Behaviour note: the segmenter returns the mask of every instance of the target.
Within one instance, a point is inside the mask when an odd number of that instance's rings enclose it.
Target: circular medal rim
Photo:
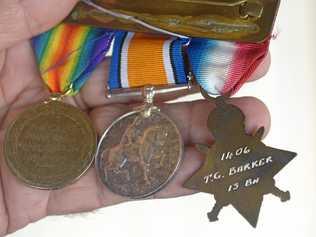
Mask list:
[[[51,100],[47,101],[41,102],[40,103],[33,105],[25,110],[20,114],[18,116],[9,126],[5,132],[4,147],[3,154],[4,152],[4,158],[9,169],[14,176],[21,182],[29,187],[34,188],[41,190],[56,190],[61,189],[76,182],[87,173],[87,172],[91,167],[94,161],[96,155],[97,139],[97,134],[93,126],[90,118],[82,111],[76,107],[60,101]],[[80,113],[82,117],[86,121],[89,126],[90,127],[94,137],[94,145],[93,143],[94,148],[89,159],[87,166],[83,169],[81,173],[74,178],[70,180],[59,185],[49,185],[41,186],[37,184],[34,184],[24,177],[20,175],[17,171],[17,169],[13,166],[9,160],[8,150],[7,152],[8,147],[7,142],[11,132],[14,128],[17,122],[28,113],[35,111],[40,108],[44,106],[54,105],[65,107],[68,111],[75,109],[79,115]]]
[[[160,191],[170,183],[170,182],[175,176],[181,165],[183,161],[184,148],[184,144],[182,136],[178,128],[178,127],[169,116],[162,112],[158,108],[154,108],[156,109],[151,113],[158,113],[162,116],[167,120],[169,121],[169,123],[173,125],[178,135],[179,139],[180,147],[179,145],[180,150],[178,159],[177,164],[173,171],[172,172],[165,181],[152,191],[141,195],[137,195],[131,196],[123,195],[114,191],[103,178],[102,172],[99,164],[102,159],[100,157],[101,144],[108,134],[113,127],[119,122],[130,116],[137,114],[141,114],[144,110],[135,110],[124,114],[115,119],[105,130],[99,140],[99,141],[96,152],[95,159],[95,168],[99,179],[109,190],[115,194],[120,196],[125,197],[136,200],[139,199],[144,199],[149,198],[153,195]]]

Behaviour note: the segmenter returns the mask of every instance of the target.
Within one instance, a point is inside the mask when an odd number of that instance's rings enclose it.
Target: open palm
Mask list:
[[[71,10],[77,0],[46,0],[45,2],[38,0],[0,0],[0,7],[0,236],[6,235],[48,215],[74,213],[88,211],[102,207],[119,203],[128,200],[112,193],[99,183],[93,168],[88,171],[86,175],[77,182],[63,189],[54,191],[37,190],[26,186],[16,179],[7,168],[3,155],[3,145],[6,128],[17,117],[19,113],[33,104],[41,101],[49,96],[49,92],[41,80],[34,57],[29,38],[50,28],[63,19]],[[165,188],[155,195],[155,198],[174,197],[193,193],[189,190],[182,188],[182,183],[199,168],[203,160],[192,144],[199,143],[208,143],[212,141],[211,134],[207,131],[205,124],[208,114],[215,106],[208,102],[196,101],[196,102],[161,105],[162,109],[177,123],[185,143],[185,150],[184,161],[173,181]],[[76,97],[64,99],[66,102],[78,107],[88,113],[99,135],[115,118],[133,107],[132,102],[127,99],[123,101],[110,101],[105,99],[104,91],[106,80],[108,61],[99,66],[81,92]],[[269,115],[264,105],[256,99],[250,98],[233,99],[232,102],[240,107],[246,115],[246,128],[250,132],[262,126],[269,127]],[[267,69],[266,62],[257,72],[254,77],[261,77]],[[179,94],[172,97],[179,97]]]

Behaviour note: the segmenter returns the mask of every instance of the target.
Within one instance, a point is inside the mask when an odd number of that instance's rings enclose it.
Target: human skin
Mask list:
[[[57,24],[71,11],[77,0],[45,0],[45,4],[40,0],[0,0],[0,237],[24,227],[30,223],[37,221],[49,215],[60,215],[85,212],[120,203],[128,200],[112,193],[108,190],[98,181],[93,167],[77,182],[61,190],[49,191],[33,189],[24,185],[11,174],[5,163],[2,150],[5,132],[9,124],[25,109],[49,96],[49,92],[41,80],[35,61],[29,39],[33,36],[42,32]],[[200,143],[212,143],[212,137],[206,128],[206,122],[208,114],[214,107],[213,103],[202,101],[194,101],[167,105],[160,101],[162,109],[176,122],[183,137],[185,145],[183,162],[174,179],[162,190],[152,198],[170,198],[194,193],[182,187],[183,182],[192,175],[201,165],[203,161],[203,157],[195,148],[193,144]],[[104,94],[109,59],[96,69],[91,78],[77,96],[65,99],[66,102],[75,106],[86,112],[90,117],[99,135],[116,117],[128,111],[134,106],[132,100],[128,98],[118,101],[105,99]],[[269,112],[263,103],[254,98],[233,98],[229,101],[241,108],[246,117],[246,131],[251,133],[263,125],[268,132],[270,121]],[[263,76],[267,70],[270,61],[268,56],[254,74],[250,80],[258,79]],[[172,97],[164,98],[165,101],[183,96],[175,93]]]

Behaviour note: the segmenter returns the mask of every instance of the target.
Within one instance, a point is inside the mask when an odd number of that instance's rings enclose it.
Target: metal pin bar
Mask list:
[[[143,98],[144,93],[143,91],[143,87],[141,88],[134,88],[112,89],[106,88],[106,97],[111,99],[117,97],[136,97]],[[154,91],[155,95],[166,94],[182,91],[188,90],[189,91],[195,88],[196,84],[190,84],[185,85],[175,85],[169,86],[171,85],[161,86],[154,86]]]
[[[175,0],[173,1],[180,2],[191,3],[195,3],[209,5],[219,6],[228,7],[232,7],[239,6],[243,4],[249,0],[237,0],[233,2],[214,1],[196,0]]]

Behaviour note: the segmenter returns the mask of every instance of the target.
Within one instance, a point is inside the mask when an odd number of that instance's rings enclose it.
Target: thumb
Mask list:
[[[0,50],[11,46],[22,40],[24,40],[47,30],[59,22],[66,17],[74,6],[79,0],[40,0],[0,0]]]

